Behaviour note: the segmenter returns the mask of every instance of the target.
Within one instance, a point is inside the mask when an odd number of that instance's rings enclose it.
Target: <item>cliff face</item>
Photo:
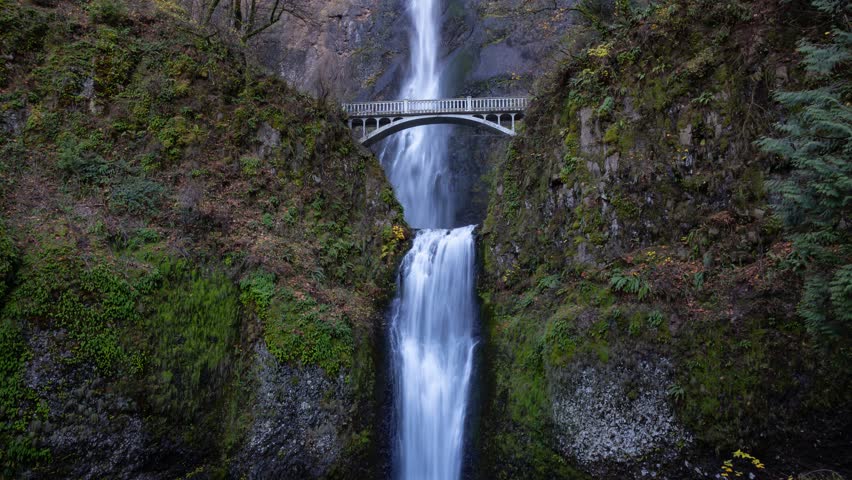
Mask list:
[[[614,25],[602,34],[580,26],[572,28],[575,38],[586,38],[553,77],[543,81],[527,114],[526,128],[495,168],[487,218],[480,233],[484,268],[480,284],[487,315],[485,325],[486,402],[482,423],[483,475],[487,478],[583,478],[586,473],[607,478],[700,478],[717,476],[721,462],[740,448],[753,453],[778,475],[822,468],[848,469],[840,451],[849,427],[848,412],[840,413],[848,399],[849,375],[815,347],[794,307],[801,293],[800,281],[780,262],[790,250],[768,202],[764,181],[785,172],[752,145],[781,114],[768,97],[772,90],[794,87],[804,76],[795,51],[796,38],[819,18],[802,14],[801,5],[783,7],[770,2],[709,2],[692,0],[661,2],[652,9],[616,12]]]
[[[37,7],[7,0],[0,2],[0,119],[0,370],[0,476],[31,478],[172,478],[194,475],[269,478],[374,477],[384,467],[373,456],[381,392],[382,309],[393,290],[394,270],[406,243],[401,211],[376,160],[354,144],[336,109],[295,91],[280,81],[242,70],[232,53],[214,39],[206,39],[164,5],[147,2],[39,2]]]
[[[408,48],[408,31],[403,1],[359,0],[306,0],[293,3],[300,6],[303,19],[287,15],[277,24],[251,42],[251,52],[255,61],[266,67],[271,74],[280,76],[299,89],[313,94],[330,95],[340,99],[389,98],[396,96],[406,65],[403,61]]]
[[[301,18],[284,15],[283,20],[250,42],[251,55],[273,74],[281,76],[299,89],[313,93],[330,94],[343,101],[396,98],[408,67],[409,45],[409,26],[406,12],[407,2],[400,0],[338,0],[328,1],[306,0],[294,3],[300,6]],[[564,27],[572,20],[568,7],[554,7],[552,2],[541,0],[523,2],[518,0],[470,1],[453,0],[443,3],[443,53],[447,88],[454,95],[495,95],[526,92],[544,65],[552,61],[558,44],[566,39]],[[189,0],[184,2],[190,14],[198,18],[203,10],[199,2]]]

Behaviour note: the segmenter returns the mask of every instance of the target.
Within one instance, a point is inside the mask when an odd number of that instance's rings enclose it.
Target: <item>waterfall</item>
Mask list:
[[[399,480],[455,480],[461,475],[465,422],[474,348],[473,328],[476,318],[473,226],[454,228],[456,208],[449,172],[446,144],[448,129],[440,127],[423,126],[408,130],[389,141],[380,157],[398,198],[404,209],[407,222],[419,230],[400,267],[398,295],[391,311],[391,335],[395,393],[395,471]],[[438,98],[442,96],[438,58],[440,23],[439,0],[410,0],[409,13],[413,27],[411,39],[411,68],[401,93],[401,99]]]
[[[407,222],[414,228],[430,228],[451,226],[454,220],[455,207],[451,190],[449,167],[447,163],[446,137],[448,129],[442,126],[424,126],[407,130],[391,139],[382,153],[382,162],[398,199],[404,208]],[[409,0],[408,12],[414,28],[411,37],[411,62],[409,74],[403,85],[400,99],[441,99],[442,91],[438,66],[438,49],[440,42],[440,21],[439,0]]]
[[[474,284],[474,261],[473,226],[449,230],[422,230],[415,239],[413,247],[404,259],[400,274],[401,292],[395,307],[392,336],[397,383],[397,470],[401,480],[453,480],[459,477],[462,461],[463,432],[474,345],[472,333],[476,310],[473,294]]]

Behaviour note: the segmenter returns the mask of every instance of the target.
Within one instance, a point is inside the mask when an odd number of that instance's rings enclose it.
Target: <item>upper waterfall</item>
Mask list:
[[[453,226],[455,211],[446,147],[446,127],[434,126],[423,126],[408,130],[390,140],[381,155],[383,165],[394,187],[397,197],[404,208],[406,220],[414,228],[444,228]],[[400,98],[441,98],[442,94],[438,54],[440,42],[440,0],[414,0],[409,3],[408,13],[414,28],[411,36],[410,47],[411,52],[409,75],[403,83]]]

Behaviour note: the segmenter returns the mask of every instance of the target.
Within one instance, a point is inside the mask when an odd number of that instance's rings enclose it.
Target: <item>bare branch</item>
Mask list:
[[[307,24],[311,23],[308,19],[305,11],[301,2],[297,0],[275,0],[269,12],[269,17],[267,21],[261,25],[249,24],[241,38],[244,43],[253,37],[268,29],[279,22],[285,14]]]

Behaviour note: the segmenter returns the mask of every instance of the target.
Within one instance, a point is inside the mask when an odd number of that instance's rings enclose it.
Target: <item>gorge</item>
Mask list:
[[[839,0],[238,0],[0,0],[0,478],[539,479],[729,478],[837,480],[852,476],[850,333],[852,305],[850,4]],[[475,123],[415,126],[365,143],[347,104],[442,99],[523,98],[523,120],[506,132]]]

